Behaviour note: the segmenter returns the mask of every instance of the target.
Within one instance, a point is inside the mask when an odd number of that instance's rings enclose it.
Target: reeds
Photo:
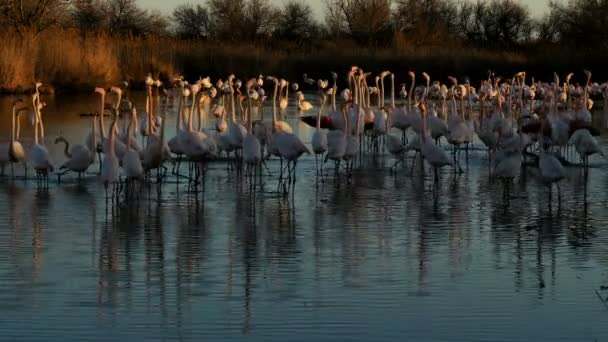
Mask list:
[[[302,73],[307,72],[313,77],[329,77],[329,71],[344,71],[352,64],[374,72],[387,69],[396,73],[398,82],[404,81],[408,70],[427,71],[436,79],[445,79],[448,75],[469,76],[473,81],[485,78],[489,69],[505,75],[521,70],[533,68],[539,77],[550,76],[553,71],[564,72],[570,68],[591,67],[584,58],[560,51],[556,47],[532,48],[525,52],[494,51],[477,48],[469,48],[457,42],[446,43],[440,46],[415,46],[403,39],[395,38],[390,48],[372,48],[362,47],[348,41],[335,42],[327,41],[317,42],[304,47],[288,42],[224,42],[218,41],[184,40],[169,37],[129,36],[111,36],[105,33],[82,34],[79,30],[57,29],[47,31],[37,37],[23,37],[11,32],[0,32],[0,92],[20,92],[30,89],[35,81],[42,81],[56,89],[68,91],[91,91],[95,85],[105,86],[127,80],[137,83],[142,81],[149,72],[164,79],[183,75],[191,80],[201,76],[224,77],[233,72],[242,77],[255,76],[259,74],[274,74],[299,81]]]

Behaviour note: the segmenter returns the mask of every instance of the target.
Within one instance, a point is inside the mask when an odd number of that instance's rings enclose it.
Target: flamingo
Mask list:
[[[35,110],[35,115],[34,144],[30,149],[28,153],[28,159],[30,164],[37,173],[38,186],[41,186],[41,180],[48,188],[48,173],[54,170],[48,150],[44,145],[39,143],[39,128],[43,130],[43,125],[40,112],[43,106],[40,102],[38,95],[34,94],[33,99],[33,103]]]
[[[552,186],[554,182],[557,188],[558,196],[558,202],[561,202],[561,197],[559,185],[559,182],[566,177],[566,173],[565,169],[559,160],[551,154],[547,153],[544,144],[544,129],[548,124],[546,118],[541,124],[541,129],[539,135],[540,154],[539,159],[539,168],[542,181],[548,184],[549,188],[549,198],[551,198]]]
[[[347,115],[349,104],[345,104],[342,108],[343,121],[345,124],[344,128],[341,131],[340,129],[332,130],[327,134],[327,153],[325,159],[325,163],[328,160],[333,160],[335,164],[335,174],[338,175],[340,163],[343,158],[346,151],[347,142],[348,122]]]
[[[132,127],[137,125],[136,120],[136,109],[133,105],[131,112],[129,123],[127,129],[127,149],[123,157],[122,161],[123,171],[128,184],[133,180],[142,181],[144,172],[140,155],[137,150],[131,148],[132,142],[136,139],[132,139]]]
[[[55,144],[61,143],[65,143],[64,154],[68,159],[59,169],[65,170],[63,174],[70,172],[76,172],[78,176],[78,180],[80,181],[82,176],[94,161],[95,157],[95,150],[89,150],[87,146],[80,144],[75,145],[69,150],[69,142],[64,137],[60,136],[55,139]],[[96,127],[96,118],[93,116],[92,123],[92,130],[95,131]],[[93,135],[93,145],[96,145],[95,135]]]
[[[434,143],[433,142],[427,132],[427,109],[426,105],[423,101],[420,105],[421,118],[422,124],[422,132],[419,134],[420,138],[420,151],[421,155],[434,170],[434,180],[436,183],[439,179],[438,169],[451,164],[449,158],[443,149]]]
[[[327,153],[328,145],[328,141],[327,134],[321,130],[320,124],[321,120],[321,114],[326,100],[326,96],[321,93],[321,102],[319,110],[317,114],[317,120],[316,129],[313,134],[311,143],[313,152],[315,155],[315,162],[317,178],[319,174],[318,157],[320,154],[321,158],[326,151]],[[321,164],[321,168],[320,172],[323,176],[323,164]]]
[[[253,177],[255,179],[257,171],[261,161],[261,144],[257,137],[253,133],[253,126],[252,122],[251,113],[252,92],[255,93],[255,90],[251,89],[252,84],[250,82],[247,87],[248,101],[248,105],[249,109],[247,112],[247,123],[248,121],[247,133],[243,140],[242,147],[243,145],[243,160],[245,163],[249,172]]]
[[[108,147],[105,151],[102,166],[100,178],[104,186],[106,194],[106,202],[108,198],[108,187],[112,184],[112,196],[114,196],[117,190],[117,185],[120,181],[119,159],[117,156],[115,146],[117,132],[118,116],[115,116],[110,128],[108,142]]]
[[[23,101],[20,99],[18,99],[13,102],[11,119],[12,123],[10,138],[10,142],[6,143],[0,144],[0,165],[2,172],[3,177],[6,164],[10,163],[11,167],[11,174],[14,179],[14,169],[13,164],[19,162],[23,162],[25,158],[25,152],[20,142],[16,140],[16,135],[15,120],[18,115],[17,105]]]
[[[579,155],[582,161],[583,166],[586,170],[588,167],[588,160],[589,156],[600,153],[600,155],[604,156],[604,154],[596,139],[592,136],[588,129],[578,129],[570,136],[569,144],[574,145],[575,149]]]
[[[236,121],[235,113],[235,109],[233,97],[230,98],[233,103],[231,107],[231,119],[228,125],[228,135],[230,139],[231,144],[235,150],[235,154],[238,158],[238,153],[242,148],[242,144],[243,140],[247,133],[247,129],[241,124]],[[230,87],[232,87],[231,82],[235,75],[230,75],[227,81]]]
[[[193,123],[192,125],[194,110],[196,96],[200,90],[200,86],[196,84],[191,86],[190,90],[192,97],[192,102],[188,118],[187,128],[178,133],[179,144],[182,148],[185,155],[193,161],[201,162],[202,161],[209,156],[210,149],[208,144],[207,137],[203,132],[193,129]]]
[[[412,101],[413,89],[415,85],[415,73],[411,71],[407,74],[411,77],[411,83],[409,93],[403,89],[401,94],[408,95],[408,99],[407,112],[402,108],[396,109],[392,116],[392,127],[396,128],[402,131],[402,144],[407,144],[407,137],[406,133],[411,124],[410,123],[412,117],[408,114],[412,111]]]
[[[168,145],[171,153],[177,156],[177,161],[174,168],[174,173],[178,172],[184,150],[180,143],[179,139],[179,135],[183,128],[183,118],[184,100],[188,97],[190,93],[189,89],[185,89],[185,85],[183,81],[179,80],[179,101],[177,114],[176,127],[176,135],[168,141]]]
[[[153,131],[148,135],[148,141],[147,146],[143,154],[144,157],[142,162],[145,172],[155,169],[159,170],[158,176],[160,177],[160,169],[164,161],[170,159],[170,149],[166,140],[165,139],[165,129],[166,123],[161,123],[160,135],[159,135]],[[161,122],[164,122],[164,118],[166,109],[166,102],[164,99],[161,114]],[[149,113],[149,119],[153,119]],[[158,178],[159,183],[162,179],[162,178]]]
[[[468,127],[465,122],[464,113],[461,113],[462,117],[458,117],[458,112],[455,98],[457,81],[454,77],[450,77],[453,83],[452,90],[452,94],[453,110],[451,120],[448,121],[448,133],[447,140],[453,147],[453,161],[455,170],[460,173],[464,173],[460,165],[459,154],[460,146],[466,143],[468,135]]]
[[[289,92],[289,82],[283,79],[280,80],[279,103],[279,113],[281,118],[283,118],[285,114],[285,110],[286,110],[288,106]],[[286,91],[284,98],[282,94],[282,93],[284,88]]]

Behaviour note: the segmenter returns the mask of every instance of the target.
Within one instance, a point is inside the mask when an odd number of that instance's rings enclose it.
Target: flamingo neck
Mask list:
[[[272,116],[273,124],[273,129],[276,124],[277,120],[276,119],[276,99],[278,88],[278,84],[275,80],[275,86],[273,94],[273,112]],[[298,100],[298,107],[300,103],[299,97]]]
[[[12,112],[12,116],[11,120],[12,120],[11,138],[11,142],[12,144],[15,140],[15,121],[16,111],[16,107],[14,104]]]
[[[321,104],[319,110],[317,114],[316,127],[317,131],[320,131],[320,124],[321,114],[325,101],[325,100],[323,97],[321,100]]]
[[[412,108],[412,101],[413,91],[415,84],[415,77],[412,77],[411,85],[410,86],[410,90],[408,98],[408,108],[411,112]]]
[[[395,106],[395,91],[394,78],[395,77],[391,76],[391,108],[393,109],[397,108]]]
[[[253,123],[252,125],[251,113],[251,109],[252,107],[251,102],[251,97],[248,96],[248,100],[247,117],[247,122],[248,122],[247,126],[247,130],[248,134],[252,134],[253,130],[252,129]]]
[[[183,124],[182,122],[183,120],[182,114],[183,110],[183,106],[184,98],[181,94],[180,96],[176,123],[176,132],[178,132],[182,130]]]
[[[332,111],[335,112],[336,110],[336,99],[337,85],[335,77],[334,80],[333,84],[332,101]]]
[[[192,132],[193,130],[192,122],[194,111],[195,95],[193,92],[192,97],[192,102],[189,115],[188,118],[188,131]]]
[[[127,150],[130,150],[131,146],[131,138],[132,136],[131,129],[135,119],[135,114],[136,113],[132,112],[127,128],[127,146],[126,144]]]
[[[103,139],[107,138],[106,137],[104,119],[104,109],[105,99],[105,95],[102,94],[101,97],[100,119],[100,126],[102,140]]]
[[[230,95],[231,101],[231,117],[233,122],[235,122],[235,103],[234,94],[234,90],[233,90]]]

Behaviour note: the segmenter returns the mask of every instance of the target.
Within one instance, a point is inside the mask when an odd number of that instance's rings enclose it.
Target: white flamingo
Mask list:
[[[255,179],[259,167],[261,162],[261,144],[257,137],[253,133],[253,127],[251,115],[251,103],[252,101],[250,92],[256,92],[248,85],[247,89],[248,101],[248,106],[249,108],[247,118],[248,125],[247,129],[247,133],[243,140],[243,160],[247,167],[249,173]]]
[[[59,168],[65,170],[64,174],[68,172],[76,172],[78,176],[78,180],[80,180],[82,176],[94,161],[95,157],[95,150],[89,150],[87,146],[79,144],[74,145],[70,150],[69,147],[69,142],[63,137],[61,136],[56,138],[55,144],[61,143],[65,143],[64,153],[68,160],[62,164],[63,165]],[[92,122],[92,130],[96,130],[96,117],[93,117]],[[96,141],[94,140],[92,145],[96,146]],[[96,137],[93,134],[93,140]]]
[[[313,134],[311,143],[313,152],[315,155],[315,162],[317,177],[319,174],[319,172],[323,175],[323,162],[321,165],[321,169],[319,170],[319,166],[318,159],[320,154],[323,160],[323,153],[327,152],[328,146],[328,141],[327,134],[321,130],[320,124],[322,111],[326,101],[326,96],[321,93],[321,102],[319,110],[317,114],[316,127],[315,131]]]
[[[427,132],[427,110],[426,105],[424,102],[420,104],[420,108],[422,125],[422,131],[420,135],[420,151],[422,158],[430,164],[434,171],[434,178],[435,182],[439,180],[439,176],[438,169],[451,164],[449,158],[443,149],[434,143],[433,142]]]
[[[48,150],[44,145],[39,143],[39,128],[43,130],[43,125],[40,112],[43,106],[40,102],[37,94],[33,95],[33,103],[35,110],[35,115],[34,144],[30,149],[28,153],[28,159],[29,163],[36,172],[39,187],[41,185],[40,181],[46,186],[48,186],[48,173],[54,170]]]
[[[133,126],[137,125],[136,120],[136,109],[133,105],[131,112],[130,119],[129,123],[127,127],[127,149],[125,154],[122,160],[122,165],[124,174],[127,181],[128,182],[135,180],[138,181],[142,181],[144,172],[140,155],[137,150],[133,149],[131,145],[134,139],[132,139],[132,130]]]
[[[26,157],[24,149],[22,145],[18,140],[18,128],[15,127],[15,121],[19,119],[18,115],[19,115],[20,110],[16,109],[18,104],[22,103],[22,99],[16,99],[13,103],[11,119],[12,125],[10,137],[10,142],[4,144],[0,144],[0,165],[2,169],[2,175],[4,175],[4,170],[7,163],[10,163],[11,167],[11,174],[14,179],[14,163],[24,163]]]
[[[108,142],[108,147],[105,152],[101,172],[100,179],[104,186],[106,194],[106,201],[108,198],[108,187],[112,184],[112,196],[114,196],[118,188],[117,184],[118,184],[120,180],[119,159],[116,154],[115,145],[117,138],[117,132],[118,116],[115,116],[110,128]]]
[[[539,168],[542,181],[549,185],[549,195],[551,198],[552,186],[555,182],[558,193],[558,201],[561,201],[561,197],[559,185],[560,181],[567,177],[565,169],[559,160],[552,155],[546,152],[544,144],[544,136],[543,131],[547,124],[547,120],[543,120],[540,131],[539,138],[540,151],[539,160]]]
[[[238,156],[242,148],[242,144],[243,140],[247,133],[247,129],[241,124],[236,121],[234,104],[231,108],[231,119],[228,125],[228,129],[227,133],[230,139],[231,144],[235,150],[235,154]],[[228,80],[229,85],[232,86],[231,83],[233,77],[234,79],[234,75],[231,75]]]

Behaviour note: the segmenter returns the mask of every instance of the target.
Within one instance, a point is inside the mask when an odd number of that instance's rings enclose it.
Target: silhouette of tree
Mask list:
[[[93,31],[99,31],[105,29],[107,25],[106,16],[106,2],[99,0],[74,0],[72,8],[70,12],[70,16],[73,22],[73,25],[84,32]]]
[[[182,37],[195,38],[208,37],[211,32],[211,24],[208,10],[200,5],[195,5],[187,4],[178,6],[173,12],[172,16],[176,26],[175,30],[178,35]]]
[[[353,38],[356,42],[376,45],[382,41],[387,41],[391,34],[391,1],[387,0],[326,0],[326,23],[333,35],[346,34]]]
[[[276,24],[276,28],[274,34],[278,39],[289,41],[294,41],[300,44],[311,39],[316,35],[318,35],[320,30],[317,23],[313,18],[312,8],[308,5],[293,0],[284,4],[284,5],[277,17]]]
[[[23,37],[30,34],[34,38],[44,31],[52,26],[59,24],[66,19],[66,14],[70,4],[70,0],[3,0],[0,4],[0,22],[5,26],[12,27],[15,31]]]
[[[418,46],[441,43],[452,34],[456,31],[456,20],[458,9],[456,2],[447,0],[397,0],[393,15],[393,19],[395,30],[402,33],[411,41]]]

